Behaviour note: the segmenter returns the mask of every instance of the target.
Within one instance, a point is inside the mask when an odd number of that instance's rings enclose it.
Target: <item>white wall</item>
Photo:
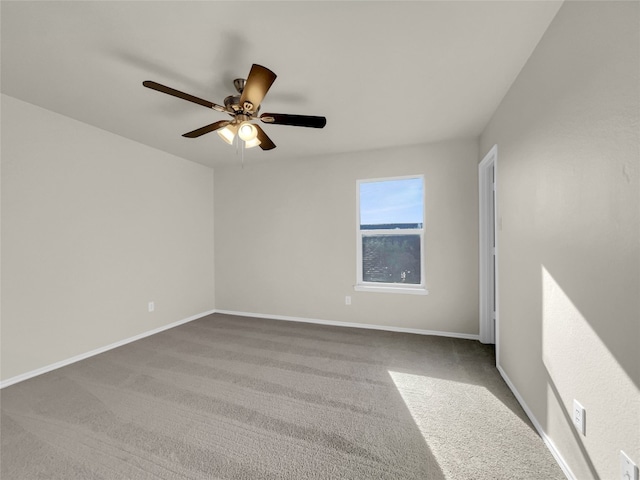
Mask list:
[[[478,321],[477,140],[458,140],[439,144],[405,147],[331,156],[302,161],[279,161],[273,158],[256,161],[241,169],[239,164],[216,169],[215,187],[216,249],[216,308],[222,310],[368,324],[478,335]],[[356,277],[356,179],[424,174],[426,198],[426,280],[430,295],[423,296],[353,291]],[[352,296],[352,305],[345,306],[345,295]]]
[[[619,479],[619,449],[623,450],[640,463],[640,295],[639,70],[639,2],[565,2],[481,137],[482,155],[498,143],[498,207],[503,229],[499,232],[500,266],[500,364],[577,478]],[[571,424],[571,410],[574,397],[587,409],[587,436],[576,433]]]
[[[2,94],[2,381],[10,378],[212,309],[214,305],[213,214],[213,170],[159,151]],[[147,313],[147,302],[153,300],[156,305],[156,313]]]

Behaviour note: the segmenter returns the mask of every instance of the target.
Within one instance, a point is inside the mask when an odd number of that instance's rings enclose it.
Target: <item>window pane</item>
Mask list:
[[[360,225],[362,230],[367,230],[385,228],[389,229],[398,228],[422,228],[423,220],[423,186],[421,178],[408,178],[404,179],[364,182],[360,182]]]
[[[421,275],[420,248],[420,235],[368,235],[362,237],[362,253],[363,281],[369,282],[420,284]]]

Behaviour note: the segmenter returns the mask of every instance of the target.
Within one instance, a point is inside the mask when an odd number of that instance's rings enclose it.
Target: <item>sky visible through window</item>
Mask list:
[[[360,225],[403,224],[423,224],[423,186],[422,178],[409,178],[405,179],[365,182],[360,182]]]

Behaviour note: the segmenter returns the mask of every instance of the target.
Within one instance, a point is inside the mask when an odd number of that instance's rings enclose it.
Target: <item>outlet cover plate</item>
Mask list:
[[[620,453],[620,475],[622,480],[639,480],[638,476],[639,474],[637,465],[621,450]]]
[[[573,406],[573,421],[576,428],[582,435],[586,435],[585,409],[578,401],[574,399]]]

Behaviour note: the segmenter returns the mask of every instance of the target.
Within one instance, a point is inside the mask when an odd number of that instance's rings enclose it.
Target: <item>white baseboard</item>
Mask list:
[[[449,332],[425,330],[399,327],[357,323],[336,321],[277,315],[263,314],[223,310],[215,310],[216,313],[239,316],[298,322],[337,326],[343,327],[368,329],[417,334],[422,335],[431,335],[474,340],[479,340],[479,335],[473,334],[466,334]]]
[[[215,309],[209,311],[200,313],[192,316],[134,336],[88,352],[81,354],[75,356],[10,378],[0,382],[0,390],[9,386],[48,372],[105,352],[124,345],[161,332],[209,315],[215,313]]]
[[[172,323],[99,348],[10,378],[0,382],[0,389],[57,369],[141,339],[195,320],[214,313],[279,320],[319,324],[345,327],[371,329],[425,335],[432,335],[475,340],[479,339],[478,335],[425,330],[388,326],[344,322],[285,316],[221,310],[210,310]]]
[[[546,434],[534,415],[506,373],[499,364],[497,365],[497,369],[529,418],[548,449],[551,453],[567,478],[569,480],[575,480],[577,479],[551,439]]]

